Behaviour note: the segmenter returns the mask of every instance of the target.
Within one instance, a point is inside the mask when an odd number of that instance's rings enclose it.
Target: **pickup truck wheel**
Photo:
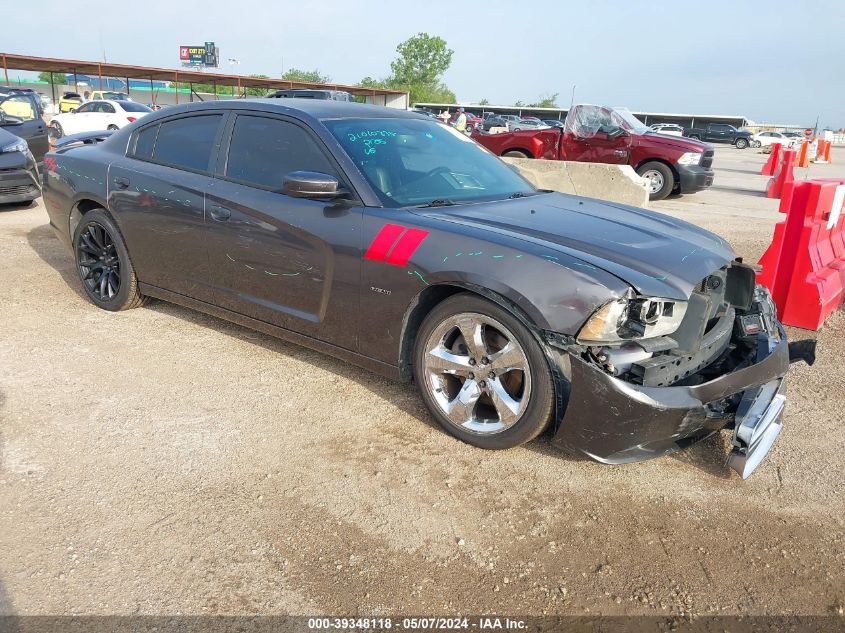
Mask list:
[[[642,165],[637,169],[637,173],[648,181],[649,195],[649,199],[652,201],[665,199],[672,192],[675,187],[675,181],[674,176],[670,168],[661,162],[653,161]]]
[[[700,136],[695,134],[691,134],[688,138],[695,140],[700,140]]]
[[[532,158],[523,152],[518,150],[509,150],[505,152],[501,155],[505,157],[520,158]]]
[[[495,303],[469,293],[462,293],[451,297],[436,306],[425,319],[417,335],[414,354],[414,371],[416,384],[429,411],[446,431],[469,444],[486,449],[507,449],[537,437],[549,425],[555,401],[552,377],[548,362],[538,342],[521,321]]]
[[[746,149],[749,145],[748,139],[740,138],[738,139],[737,139],[735,144],[737,149]]]

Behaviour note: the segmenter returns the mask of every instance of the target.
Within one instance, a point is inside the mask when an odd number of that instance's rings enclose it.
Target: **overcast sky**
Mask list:
[[[421,31],[443,37],[456,54],[444,80],[462,103],[486,99],[495,104],[533,101],[548,93],[559,93],[558,104],[568,105],[573,84],[577,85],[576,101],[628,106],[633,110],[717,114],[741,114],[757,121],[810,124],[820,115],[821,125],[845,126],[845,0],[744,0],[697,2],[620,0],[560,1],[470,0],[466,2],[321,0],[314,2],[282,0],[201,0],[197,2],[145,0],[141,3],[45,0],[6,13],[0,51],[12,53],[91,60],[106,58],[111,62],[178,68],[178,46],[216,41],[227,73],[229,57],[241,61],[232,71],[244,74],[262,73],[274,76],[291,67],[320,70],[339,83],[355,83],[365,76],[386,77],[398,43]]]

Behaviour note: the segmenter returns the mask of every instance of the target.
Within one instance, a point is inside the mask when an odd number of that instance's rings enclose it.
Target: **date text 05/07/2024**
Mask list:
[[[454,630],[525,630],[527,626],[525,621],[517,618],[499,617],[478,617],[474,618],[462,617],[409,617],[403,618],[377,617],[367,618],[320,617],[308,619],[308,629],[315,630],[354,631],[359,630],[389,630],[395,628],[399,630],[433,631]]]

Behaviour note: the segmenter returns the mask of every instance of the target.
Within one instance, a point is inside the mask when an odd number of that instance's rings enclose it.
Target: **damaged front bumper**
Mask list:
[[[616,378],[576,354],[570,353],[570,387],[568,404],[553,439],[553,443],[577,450],[600,462],[612,464],[623,464],[665,455],[682,449],[732,424],[734,429],[733,446],[727,463],[744,478],[748,477],[761,462],[780,433],[785,402],[785,379],[790,363],[790,347],[782,326],[774,319],[770,329],[757,334],[757,350],[745,366],[701,384],[686,386],[647,387]]]

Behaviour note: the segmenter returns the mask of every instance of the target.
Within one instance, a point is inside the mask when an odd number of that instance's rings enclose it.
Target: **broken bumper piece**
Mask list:
[[[735,422],[735,432],[728,464],[744,478],[748,477],[763,459],[779,434],[785,399],[782,393],[790,361],[789,345],[782,327],[776,323],[772,333],[760,333],[756,357],[751,364],[701,384],[690,386],[645,387],[618,379],[571,353],[571,389],[568,405],[552,442],[577,450],[600,462],[611,464],[629,463],[673,453],[720,430]]]

